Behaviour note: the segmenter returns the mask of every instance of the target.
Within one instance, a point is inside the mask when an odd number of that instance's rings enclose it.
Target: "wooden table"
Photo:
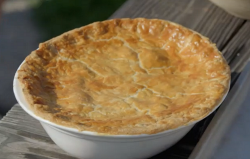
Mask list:
[[[244,67],[250,56],[250,21],[243,20],[230,15],[206,0],[128,0],[124,5],[113,14],[110,18],[120,18],[127,17],[131,18],[140,17],[166,19],[181,24],[198,32],[210,38],[217,46],[221,50],[231,67],[232,75],[232,87]],[[53,143],[41,126],[39,122],[34,119],[24,112],[20,106],[15,105],[0,122],[0,159],[53,159],[72,159],[74,158],[64,152]],[[195,126],[191,132],[179,143],[185,143],[183,144],[178,144],[169,150],[168,150],[153,158],[158,159],[162,158],[181,159],[188,158],[195,145],[198,141],[200,136],[205,129],[212,115]],[[188,140],[191,144],[185,144]]]

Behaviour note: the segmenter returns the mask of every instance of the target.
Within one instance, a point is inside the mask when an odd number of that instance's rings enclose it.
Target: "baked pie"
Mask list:
[[[113,135],[130,134],[152,134],[179,127],[203,118],[216,107],[228,90],[230,78],[230,69],[223,57],[214,44],[201,35],[182,26],[163,20],[138,18],[136,19],[116,19],[98,22],[70,31],[50,40],[40,44],[38,49],[31,53],[19,69],[18,76],[24,94],[33,112],[38,116],[57,124],[78,129],[80,131],[89,131]]]

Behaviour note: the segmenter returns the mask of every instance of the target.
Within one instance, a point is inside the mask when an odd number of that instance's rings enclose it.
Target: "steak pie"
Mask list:
[[[18,72],[18,78],[31,110],[38,116],[57,124],[77,129],[81,131],[89,131],[114,135],[154,134],[167,130],[176,128],[201,119],[211,112],[221,101],[229,88],[230,74],[230,69],[223,57],[214,44],[210,42],[208,38],[177,24],[162,20],[137,18],[138,19],[116,19],[98,22],[67,32],[57,37],[40,44],[38,49],[28,55]]]

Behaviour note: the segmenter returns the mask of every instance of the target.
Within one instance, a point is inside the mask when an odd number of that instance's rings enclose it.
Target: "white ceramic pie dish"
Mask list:
[[[157,154],[163,151],[173,145],[189,132],[189,131],[196,123],[200,121],[196,121],[184,126],[179,127],[175,129],[168,130],[160,133],[148,135],[147,134],[137,135],[108,135],[91,132],[84,131],[80,132],[76,129],[58,125],[42,118],[34,114],[29,107],[29,105],[25,98],[17,78],[17,71],[14,78],[13,87],[15,96],[18,102],[23,109],[30,115],[39,121],[45,130],[54,142],[61,148],[65,151],[74,156],[79,158],[88,159],[141,159],[148,158]],[[210,114],[218,107],[225,98],[227,94],[226,92],[221,102],[210,112]],[[20,68],[21,64],[18,69]]]

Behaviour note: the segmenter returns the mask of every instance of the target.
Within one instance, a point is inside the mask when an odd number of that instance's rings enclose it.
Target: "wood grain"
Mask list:
[[[139,17],[154,18],[169,20],[180,24],[196,31],[210,38],[215,43],[222,52],[229,63],[232,71],[232,82],[236,81],[239,75],[249,58],[250,54],[250,34],[249,30],[250,26],[250,22],[231,16],[221,9],[215,6],[206,0],[144,0],[128,0],[124,5],[113,14],[110,18],[122,18],[126,17],[133,18]],[[0,122],[0,159],[62,159],[71,159],[75,158],[67,154],[54,144],[52,140],[48,136],[40,124],[40,123],[23,111],[21,107],[17,105],[15,105]],[[170,153],[164,152],[152,158],[162,159],[167,157],[173,159],[187,158],[189,154],[192,150],[193,146],[183,144],[177,146],[179,150],[185,150],[184,155],[178,155],[179,151],[175,153]]]
[[[0,122],[0,159],[43,159],[47,158],[54,159],[75,159],[67,154],[56,145],[54,143],[48,136],[44,130],[39,122],[30,116],[25,112],[23,110],[19,105],[15,105]]]
[[[222,52],[224,55],[230,66],[232,75],[231,76],[231,83],[234,84],[239,76],[241,72],[249,60],[250,56],[250,34],[249,30],[250,26],[250,21],[248,21],[244,23],[244,24],[238,31],[235,35],[222,51]]]

